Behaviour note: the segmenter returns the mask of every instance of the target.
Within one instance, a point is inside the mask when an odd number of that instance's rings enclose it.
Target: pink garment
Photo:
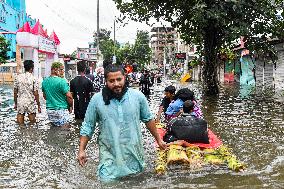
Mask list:
[[[195,105],[194,106],[194,110],[193,111],[196,115],[197,118],[202,118],[203,116],[203,114],[201,110],[200,105],[196,102],[198,101],[194,100],[193,101]]]

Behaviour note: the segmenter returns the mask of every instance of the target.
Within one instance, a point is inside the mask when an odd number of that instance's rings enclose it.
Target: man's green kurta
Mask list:
[[[99,160],[98,175],[103,180],[109,180],[143,171],[145,163],[144,160],[144,152],[142,144],[142,138],[140,120],[145,123],[153,119],[153,115],[151,114],[147,100],[143,94],[140,91],[132,89],[128,89],[128,90],[120,101],[116,99],[112,99],[109,105],[105,105],[101,92],[94,95],[89,104],[80,132],[80,136],[87,136],[91,138],[97,125],[99,129],[98,143],[99,147]]]

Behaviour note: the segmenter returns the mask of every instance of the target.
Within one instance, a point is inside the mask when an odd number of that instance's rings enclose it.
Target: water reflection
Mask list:
[[[79,167],[76,158],[80,123],[73,121],[71,130],[62,130],[58,128],[51,127],[46,117],[46,111],[38,115],[39,122],[35,125],[20,127],[14,123],[16,114],[13,109],[12,87],[0,87],[0,175],[0,188],[119,188],[235,188],[284,188],[284,142],[283,135],[284,127],[283,123],[284,115],[283,105],[274,99],[273,93],[261,90],[252,92],[248,98],[243,98],[237,85],[226,85],[222,86],[220,93],[217,97],[203,97],[199,83],[191,83],[186,85],[195,91],[196,97],[202,106],[203,111],[211,129],[222,138],[223,142],[231,147],[240,160],[245,161],[249,168],[244,173],[235,173],[224,167],[205,166],[199,170],[190,171],[183,167],[171,167],[166,175],[159,177],[154,174],[155,151],[153,147],[153,139],[148,131],[143,127],[143,132],[147,166],[145,172],[138,175],[124,178],[117,182],[107,184],[99,182],[96,177],[96,168],[98,164],[98,150],[95,137],[87,147],[88,162],[86,168]],[[156,86],[150,100],[151,110],[157,111],[163,93],[164,85]],[[177,84],[173,84],[179,87],[184,87]]]

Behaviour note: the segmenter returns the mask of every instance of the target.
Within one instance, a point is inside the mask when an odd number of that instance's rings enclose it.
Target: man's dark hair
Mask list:
[[[194,107],[194,102],[190,100],[186,100],[183,105],[183,112],[186,113],[191,113],[189,112],[193,111]]]
[[[24,64],[24,68],[26,72],[34,68],[34,62],[31,60],[25,60],[23,64]]]
[[[184,102],[187,100],[194,100],[194,92],[187,88],[183,88],[179,90],[175,95],[174,100],[179,99],[180,99]]]
[[[123,67],[118,65],[113,64],[109,64],[111,65],[108,65],[104,71],[104,76],[106,80],[108,75],[110,72],[116,72],[120,71],[124,76],[125,74]]]
[[[174,86],[170,85],[171,86],[167,86],[164,91],[167,92],[172,93],[170,94],[174,94],[176,90],[176,88]]]
[[[90,69],[91,68],[87,67],[85,72],[87,73],[85,74],[90,74]]]
[[[86,68],[86,62],[84,61],[81,61],[77,62],[77,71],[80,72],[85,72]]]

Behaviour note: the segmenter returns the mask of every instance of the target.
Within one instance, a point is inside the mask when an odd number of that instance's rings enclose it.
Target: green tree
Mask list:
[[[137,31],[135,43],[133,47],[133,55],[134,60],[140,67],[144,67],[146,65],[150,63],[151,58],[151,54],[152,52],[150,47],[149,46],[150,41],[149,32],[140,30],[141,31]]]
[[[118,9],[125,15],[129,16],[130,19],[137,21],[144,21],[148,22],[150,18],[162,19],[171,23],[173,27],[177,28],[180,33],[182,38],[189,44],[195,44],[201,47],[200,53],[204,56],[205,60],[203,71],[204,90],[205,94],[217,94],[219,91],[217,79],[217,54],[222,47],[232,47],[234,41],[242,36],[246,37],[246,44],[249,49],[259,48],[263,48],[267,41],[267,37],[283,36],[283,30],[284,24],[283,19],[284,13],[282,13],[282,19],[276,16],[280,8],[283,7],[283,0],[221,0],[216,1],[210,0],[193,0],[189,1],[181,0],[135,0],[129,1],[113,0],[116,4]]]
[[[77,57],[77,50],[75,50],[75,52],[74,50],[70,56],[71,57],[74,59],[78,58]]]
[[[10,43],[4,38],[6,37],[0,36],[0,63],[6,63],[7,58],[8,60],[7,53],[9,50],[10,52]]]
[[[111,36],[110,38],[111,31],[110,31],[106,29],[100,29],[100,31],[99,35],[96,34],[98,33],[94,33],[94,41],[96,44],[96,41],[98,35],[99,37],[99,48],[101,52],[103,55],[104,59],[111,60],[116,50],[119,49],[119,44],[116,40],[115,46],[112,38],[111,40]]]
[[[133,45],[129,44],[131,43],[126,43],[126,44],[119,48],[116,53],[117,58],[117,62],[120,64],[125,63],[131,63],[135,62],[135,60],[133,54]]]

